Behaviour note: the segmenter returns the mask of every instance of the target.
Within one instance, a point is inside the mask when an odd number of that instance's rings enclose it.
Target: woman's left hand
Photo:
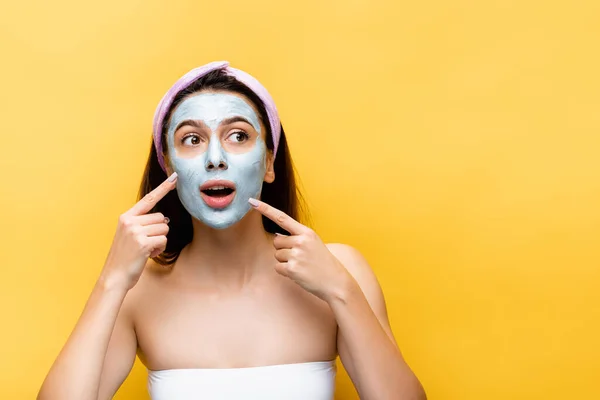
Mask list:
[[[274,241],[275,257],[278,262],[275,267],[278,273],[293,280],[304,289],[329,303],[333,299],[343,297],[345,293],[358,285],[342,264],[329,250],[313,230],[300,223],[281,211],[259,200],[251,199],[250,203],[255,209],[290,233],[290,236],[276,234]]]

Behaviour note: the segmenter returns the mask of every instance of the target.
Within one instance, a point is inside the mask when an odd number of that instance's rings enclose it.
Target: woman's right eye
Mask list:
[[[185,145],[194,146],[199,144],[200,142],[201,141],[199,136],[195,135],[188,135],[182,139],[182,143]]]

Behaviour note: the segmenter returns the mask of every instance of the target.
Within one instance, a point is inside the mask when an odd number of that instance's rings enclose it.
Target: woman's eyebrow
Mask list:
[[[231,124],[237,122],[244,122],[254,127],[256,130],[257,129],[259,128],[253,126],[254,125],[245,118],[240,116],[236,116],[228,118],[227,118],[221,121],[220,125],[226,125]]]
[[[204,123],[202,121],[190,120],[184,120],[177,125],[174,131],[176,132],[176,131],[185,126],[190,126],[198,128],[204,128],[206,127]]]

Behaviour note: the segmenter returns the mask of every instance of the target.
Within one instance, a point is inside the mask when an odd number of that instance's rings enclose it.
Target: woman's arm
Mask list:
[[[80,318],[69,338],[50,370],[38,394],[38,400],[50,400],[54,399],[67,400],[94,400],[111,398],[129,373],[135,359],[137,344],[131,320],[126,309],[121,307],[127,291],[122,285],[112,284],[101,277],[95,286]]]
[[[427,398],[418,380],[404,360],[397,346],[389,324],[384,298],[380,287],[374,274],[365,259],[354,249],[349,246],[336,244],[327,246],[347,269],[358,284],[351,282],[328,302],[338,323],[338,350],[342,362],[353,382],[361,398],[367,400],[399,399],[422,400]]]
[[[290,235],[275,235],[273,242],[276,260],[275,271],[282,275],[291,279],[306,290],[328,303],[333,311],[338,325],[338,350],[344,365],[348,371],[362,399],[371,400],[422,400],[426,398],[423,390],[417,379],[403,359],[391,333],[384,301],[379,284],[367,263],[358,251],[344,245],[325,245],[315,232],[279,210],[257,199],[250,199],[249,203],[259,212],[286,230]]]
[[[165,216],[160,213],[148,214],[158,202],[170,191],[175,188],[177,175],[174,173],[160,185],[145,196],[129,210],[120,216],[115,236],[105,264],[99,279],[93,290],[80,318],[67,342],[49,372],[38,394],[38,400],[94,400],[110,398],[128,374],[135,359],[137,344],[132,321],[128,307],[122,307],[127,294],[135,285],[143,272],[148,259],[156,256],[165,250],[167,242],[166,236],[169,230]]]

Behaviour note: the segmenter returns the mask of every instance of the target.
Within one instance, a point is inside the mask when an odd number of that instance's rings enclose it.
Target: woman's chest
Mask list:
[[[134,317],[135,328],[138,340],[140,357],[149,369],[196,368],[229,368],[291,363],[333,359],[336,355],[336,322],[327,304],[293,284],[274,288],[249,290],[235,294],[225,294],[212,291],[167,291],[155,293],[145,301],[140,302]]]

